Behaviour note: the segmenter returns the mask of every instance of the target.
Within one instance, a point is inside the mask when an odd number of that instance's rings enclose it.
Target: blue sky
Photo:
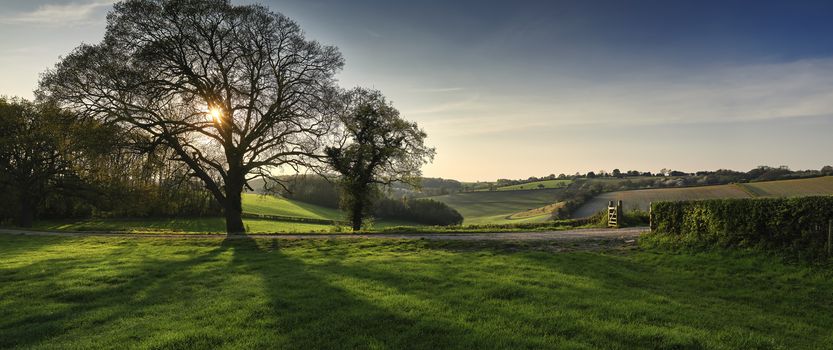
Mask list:
[[[436,161],[425,168],[425,174],[473,181],[616,169],[658,170],[664,167],[685,170],[728,168],[746,170],[761,164],[799,168],[818,168],[833,161],[833,39],[833,2],[693,1],[420,1],[263,0],[264,4],[295,19],[311,38],[340,47],[347,63],[339,78],[342,85],[376,87],[389,96],[405,117],[419,122],[438,151]],[[31,96],[38,74],[79,43],[100,41],[104,28],[104,17],[112,1],[103,0],[1,1],[0,31],[10,34],[0,38],[0,94]]]

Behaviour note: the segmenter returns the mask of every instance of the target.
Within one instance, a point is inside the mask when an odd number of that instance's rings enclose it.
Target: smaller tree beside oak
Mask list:
[[[380,190],[380,186],[386,186],[396,181],[418,187],[421,174],[421,166],[432,161],[435,154],[434,148],[427,147],[424,142],[427,135],[414,122],[410,122],[400,117],[399,111],[392,106],[379,91],[357,88],[345,94],[341,108],[340,119],[342,128],[337,146],[325,148],[326,163],[340,175],[340,184],[343,192],[342,205],[348,214],[352,229],[356,231],[360,230],[365,216],[369,213]]]

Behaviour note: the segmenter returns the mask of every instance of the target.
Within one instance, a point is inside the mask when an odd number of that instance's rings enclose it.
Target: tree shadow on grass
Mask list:
[[[497,248],[419,241],[294,241],[244,237],[221,240],[142,240],[88,239],[81,242],[101,243],[107,250],[88,245],[86,255],[49,257],[24,266],[0,270],[0,297],[7,302],[0,307],[0,347],[119,347],[125,344],[154,348],[213,347],[266,348],[442,348],[547,347],[561,345],[580,347],[636,347],[650,345],[687,348],[709,347],[697,338],[726,320],[726,329],[747,328],[738,334],[752,339],[733,344],[764,348],[772,346],[759,335],[784,322],[800,325],[795,332],[814,328],[824,317],[818,317],[808,326],[788,307],[802,300],[798,297],[764,310],[760,294],[732,299],[716,290],[697,290],[716,281],[706,274],[687,274],[680,271],[698,264],[710,269],[704,257],[681,263],[673,259],[641,261],[620,254],[531,252],[501,245]],[[725,305],[737,309],[748,305],[755,313],[725,316]],[[777,321],[771,326],[762,325],[760,316]],[[743,280],[743,275],[725,283],[731,285]],[[747,315],[757,315],[759,320],[741,320]]]
[[[12,302],[3,306],[5,319],[0,322],[0,347],[116,347],[130,344],[156,348],[202,347],[290,348],[442,347],[454,343],[454,339],[467,331],[443,321],[416,319],[406,314],[386,309],[358,296],[354,290],[332,285],[319,270],[310,267],[301,259],[283,254],[280,242],[276,240],[258,242],[247,237],[210,242],[194,247],[193,243],[133,241],[93,258],[56,257],[4,272],[8,284],[0,292]],[[161,252],[157,258],[152,252],[157,244]],[[125,256],[132,257],[129,261],[121,261]]]
[[[541,250],[519,251],[504,244],[468,246],[441,242],[413,242],[403,245],[393,242],[379,242],[374,248],[392,254],[388,260],[376,260],[374,264],[357,263],[355,257],[362,255],[346,249],[331,249],[322,243],[329,259],[314,266],[325,274],[348,280],[357,280],[401,296],[401,300],[413,300],[439,311],[438,319],[457,324],[454,320],[467,319],[466,327],[478,333],[475,338],[494,338],[497,333],[507,347],[549,346],[554,344],[539,341],[546,339],[572,346],[606,347],[616,343],[623,347],[656,346],[660,347],[699,348],[720,345],[738,347],[771,348],[799,341],[805,344],[823,344],[823,337],[806,338],[799,329],[821,331],[831,318],[823,309],[812,310],[800,307],[814,298],[812,293],[801,296],[779,296],[777,290],[770,293],[759,291],[769,287],[767,276],[759,277],[723,273],[718,277],[690,269],[714,268],[722,262],[710,262],[708,257],[687,257],[642,261],[617,251],[562,254]],[[432,262],[406,260],[411,253],[425,252],[424,258],[434,255]],[[790,301],[772,305],[778,298]],[[807,321],[807,311],[815,315]],[[721,263],[737,262],[730,258]],[[396,263],[403,258],[410,263]],[[517,328],[499,326],[515,324]]]
[[[441,348],[453,346],[469,333],[467,329],[443,320],[419,317],[404,311],[385,307],[364,295],[365,285],[341,285],[332,280],[332,274],[316,265],[308,263],[297,257],[284,254],[282,246],[287,242],[276,240],[254,240],[250,238],[237,238],[224,241],[223,245],[233,252],[232,264],[240,269],[257,272],[269,297],[269,314],[272,318],[263,329],[280,334],[276,343],[258,345],[292,348],[365,348],[372,347],[395,348]],[[330,242],[316,241],[312,249],[317,252],[317,247],[326,247]]]
[[[14,260],[17,256],[29,254],[36,250],[40,250],[64,242],[68,238],[60,237],[38,236],[32,236],[16,234],[8,234],[0,233],[0,259],[10,261]]]

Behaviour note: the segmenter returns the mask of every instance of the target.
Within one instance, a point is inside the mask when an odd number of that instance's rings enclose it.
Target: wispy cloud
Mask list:
[[[414,109],[403,109],[403,113],[407,115],[439,115],[447,113],[469,111],[480,108],[484,105],[478,103],[479,95],[473,95],[464,99],[447,102],[424,106]]]
[[[532,85],[527,89],[508,94],[488,94],[477,100],[455,102],[430,106],[411,112],[445,119],[470,118],[494,119],[487,126],[466,128],[467,133],[499,132],[504,129],[531,128],[545,128],[611,126],[687,125],[698,124],[748,123],[833,114],[833,58],[777,63],[716,67],[680,72],[650,72],[619,79],[603,79],[582,84],[548,88]]]
[[[452,92],[456,92],[463,91],[464,89],[460,87],[439,87],[437,88],[415,88],[410,90],[411,92],[426,93],[437,93]]]
[[[548,127],[549,123],[545,121],[525,120],[520,120],[508,121],[502,117],[464,117],[462,118],[452,118],[427,121],[422,124],[425,128],[434,131],[447,137],[474,136],[501,133],[510,133]]]
[[[80,25],[94,23],[99,9],[112,5],[113,0],[95,0],[91,1],[64,4],[48,4],[40,6],[32,11],[16,13],[0,17],[0,23],[7,24],[32,24],[58,26],[67,25]]]

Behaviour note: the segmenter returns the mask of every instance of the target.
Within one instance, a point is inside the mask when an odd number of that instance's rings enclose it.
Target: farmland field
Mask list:
[[[563,188],[568,186],[573,180],[544,180],[542,181],[538,181],[527,183],[522,184],[499,187],[495,190],[501,191],[524,190],[550,189],[555,188]]]
[[[743,184],[743,186],[749,189],[755,196],[762,197],[779,197],[802,196],[825,195],[833,195],[833,176],[804,179],[788,180],[761,182],[756,182]]]
[[[622,200],[626,211],[637,209],[646,210],[651,202],[664,201],[714,199],[727,198],[776,197],[805,196],[812,195],[833,195],[833,177],[816,178],[749,183],[693,187],[637,190],[604,193],[590,200],[572,215],[576,217],[584,217],[592,215],[605,209],[609,201],[615,201]]]
[[[445,203],[462,214],[464,218],[464,224],[497,224],[545,221],[549,219],[549,215],[530,216],[513,219],[509,217],[515,214],[550,205],[558,201],[562,191],[561,189],[542,189],[538,190],[497,191],[475,192],[466,192],[434,197],[430,198]]]
[[[552,242],[529,243],[335,240],[279,241],[268,239],[146,239],[41,237],[0,235],[0,348],[47,349],[145,348],[150,349],[201,348],[243,349],[440,348],[502,349],[541,348],[607,349],[657,348],[670,349],[823,349],[832,343],[833,305],[828,302],[833,285],[829,270],[784,263],[751,253],[722,252],[687,254],[645,249],[590,249]]]

